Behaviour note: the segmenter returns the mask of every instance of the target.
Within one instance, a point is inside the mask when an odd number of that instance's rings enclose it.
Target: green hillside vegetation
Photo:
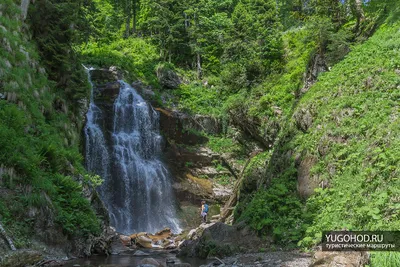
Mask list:
[[[20,8],[11,0],[1,4],[0,29],[2,40],[0,47],[0,92],[3,96],[0,100],[0,145],[1,149],[0,158],[2,175],[0,182],[0,219],[15,240],[17,247],[29,247],[32,236],[45,229],[35,229],[35,222],[39,216],[44,216],[53,221],[63,230],[64,234],[71,236],[84,236],[99,233],[100,229],[100,224],[88,200],[82,196],[82,187],[87,184],[82,177],[86,173],[82,165],[83,159],[79,151],[80,138],[79,130],[83,123],[77,123],[70,119],[75,117],[66,101],[64,91],[59,88],[54,81],[49,80],[45,70],[41,65],[37,47],[32,40],[27,39],[28,34],[23,34],[28,30],[27,25],[20,21]]]
[[[399,228],[399,206],[395,199],[399,194],[400,182],[398,178],[399,164],[399,94],[400,76],[398,72],[398,62],[392,60],[398,58],[399,40],[398,23],[393,25],[382,25],[376,34],[363,44],[354,47],[344,60],[334,66],[332,70],[320,76],[319,79],[301,99],[294,110],[294,114],[273,151],[272,158],[267,158],[267,172],[272,184],[256,193],[239,219],[247,220],[256,229],[267,233],[272,229],[276,234],[285,236],[293,231],[297,233],[304,231],[304,236],[299,244],[305,246],[317,244],[320,240],[323,229],[376,230],[394,230]],[[324,183],[330,186],[324,189],[317,189],[315,194],[307,201],[304,209],[296,199],[296,162],[311,158],[310,175],[318,184]],[[304,114],[304,110],[312,113],[312,124],[304,128],[301,124],[301,119],[295,114]],[[294,240],[303,235],[294,235]],[[298,225],[297,232],[293,226]],[[285,169],[280,166],[290,166]]]
[[[184,78],[187,82],[171,92],[175,101],[172,105],[189,113],[216,116],[227,122],[235,117],[243,119],[244,123],[257,125],[257,134],[265,140],[264,152],[253,158],[246,168],[241,186],[239,203],[235,210],[235,220],[246,222],[261,235],[272,235],[278,244],[310,248],[320,241],[321,231],[327,229],[376,230],[399,230],[399,207],[396,201],[399,195],[399,106],[399,34],[394,1],[371,1],[359,9],[348,1],[343,4],[326,1],[311,1],[307,10],[299,10],[294,2],[282,2],[277,12],[270,1],[207,1],[178,3],[172,1],[156,1],[160,8],[173,3],[173,8],[164,13],[153,10],[154,6],[146,1],[142,2],[132,37],[122,40],[115,36],[107,40],[95,38],[80,49],[89,61],[99,65],[112,63],[99,61],[120,54],[113,63],[135,74],[137,78],[154,85],[159,95],[166,92],[156,84],[153,74],[158,65],[165,64]],[[300,168],[306,168],[310,180],[318,188],[310,198],[299,197],[297,182]],[[236,141],[231,139],[228,128],[226,136],[211,136],[209,146],[219,153],[225,144],[237,152],[244,151]],[[304,82],[318,55],[322,58],[326,68],[332,68],[327,72],[318,76],[318,80],[309,90]],[[146,71],[141,67],[128,66],[124,59],[132,58],[131,64],[141,65],[143,61],[137,53],[131,54],[132,44],[146,41],[141,49],[156,48],[151,55],[147,53]],[[263,33],[268,37],[263,47],[255,45],[263,39]],[[99,49],[106,49],[109,56],[100,55]],[[121,43],[127,44],[116,51],[111,51]],[[121,23],[120,32],[124,32],[125,24]],[[350,6],[352,14],[345,12]],[[137,35],[147,36],[138,40]],[[104,11],[95,13],[101,17]],[[165,30],[169,24],[171,31]]]
[[[17,239],[19,247],[26,247],[27,236],[33,234],[32,221],[24,215],[32,207],[51,206],[55,220],[67,235],[86,236],[100,233],[100,223],[89,203],[82,195],[82,189],[91,183],[83,167],[81,131],[83,122],[84,101],[88,96],[88,84],[82,64],[99,67],[117,66],[124,74],[127,82],[140,81],[154,90],[156,99],[162,107],[218,118],[223,124],[223,135],[207,135],[209,141],[207,146],[216,153],[230,153],[245,167],[239,180],[239,200],[234,211],[234,221],[246,223],[261,236],[270,236],[279,247],[313,249],[320,241],[321,230],[396,230],[400,228],[399,183],[400,157],[400,59],[399,4],[395,0],[363,1],[300,0],[296,1],[272,0],[143,0],[39,1],[30,7],[27,24],[20,22],[18,6],[11,0],[5,0],[7,8],[1,7],[0,92],[5,99],[0,100],[0,158],[2,175],[0,201],[0,220]],[[157,75],[157,71],[170,71],[178,76],[182,83],[176,89],[164,88]],[[374,253],[371,266],[394,266],[400,257],[392,253]],[[302,192],[299,180],[313,187],[309,192]],[[235,138],[237,131],[245,136],[251,145]],[[221,183],[231,182],[223,177]]]

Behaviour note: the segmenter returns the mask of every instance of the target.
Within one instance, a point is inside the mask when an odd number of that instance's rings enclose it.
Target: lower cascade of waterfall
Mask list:
[[[98,190],[102,199],[108,210],[112,226],[116,228],[119,233],[130,234],[136,232],[155,232],[167,227],[171,228],[175,233],[180,231],[179,225],[176,215],[176,209],[171,182],[171,175],[160,159],[162,138],[159,132],[159,114],[138,94],[136,90],[124,81],[120,81],[120,92],[113,105],[112,129],[104,130],[106,117],[103,110],[95,104],[93,97],[93,90],[85,128],[86,142],[86,166],[89,171],[99,175],[105,180]]]

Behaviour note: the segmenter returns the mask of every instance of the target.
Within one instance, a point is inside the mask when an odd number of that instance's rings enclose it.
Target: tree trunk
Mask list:
[[[22,0],[21,3],[21,18],[23,22],[26,19],[27,15],[30,2],[30,0]]]
[[[200,53],[197,53],[197,73],[198,79],[201,79],[202,75],[201,61],[201,57]]]
[[[133,10],[132,8],[133,14],[132,30],[132,34],[136,34],[136,30],[137,16],[137,7],[138,9],[137,1],[139,0],[133,0]]]
[[[131,13],[131,1],[129,0],[127,2],[126,0],[125,13],[126,17],[125,34],[125,38],[128,38],[130,35],[130,29]]]
[[[365,18],[365,17],[362,6],[362,0],[355,0],[355,3],[356,9],[358,13],[361,20],[364,20]]]
[[[7,234],[1,223],[0,224],[0,234],[4,236],[4,237],[8,243],[11,249],[11,250],[15,251],[16,249],[12,240]]]
[[[357,21],[356,24],[356,28],[355,26],[356,31],[358,31],[360,24],[365,18],[362,5],[362,0],[353,0],[352,7],[352,9]]]

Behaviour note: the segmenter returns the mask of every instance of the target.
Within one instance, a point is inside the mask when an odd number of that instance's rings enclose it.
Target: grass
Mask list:
[[[371,252],[370,261],[370,267],[395,267],[400,266],[400,253],[398,252]]]

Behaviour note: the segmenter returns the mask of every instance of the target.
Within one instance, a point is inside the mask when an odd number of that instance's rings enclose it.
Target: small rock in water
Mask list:
[[[144,252],[139,250],[138,250],[132,255],[135,256],[149,256],[150,254]]]
[[[123,245],[128,246],[132,245],[131,244],[131,238],[129,236],[121,235],[120,234],[120,239],[123,244]]]
[[[158,267],[162,267],[163,265],[153,258],[145,258],[147,259],[143,259],[140,263],[140,265],[150,265]]]
[[[164,248],[168,250],[171,249],[175,249],[178,247],[176,245],[172,243],[173,244],[169,244],[169,245]]]
[[[136,240],[137,244],[138,244],[143,247],[146,248],[152,248],[152,240],[149,238],[145,236],[139,236]]]
[[[175,263],[175,259],[173,258],[167,258],[166,261],[167,265],[170,264],[174,264]]]

